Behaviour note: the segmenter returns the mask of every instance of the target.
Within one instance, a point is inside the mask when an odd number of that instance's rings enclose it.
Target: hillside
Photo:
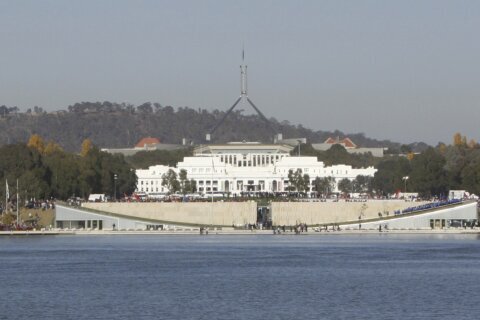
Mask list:
[[[16,107],[0,106],[0,145],[20,142],[25,143],[32,134],[38,134],[47,140],[52,140],[60,144],[67,151],[78,151],[83,140],[89,138],[98,146],[104,148],[118,148],[131,147],[141,138],[147,136],[157,137],[164,143],[180,144],[183,137],[195,144],[204,143],[205,135],[224,115],[224,111],[215,110],[211,112],[204,109],[195,109],[184,107],[175,109],[169,106],[164,107],[157,103],[147,103],[137,106],[107,102],[82,102],[69,106],[67,110],[46,113],[39,107],[21,113]],[[259,117],[255,115],[243,115],[240,111],[232,112],[212,137],[212,142],[216,143],[241,140],[271,142],[273,134]],[[314,131],[299,125],[293,125],[286,121],[279,121],[270,117],[271,123],[277,132],[282,133],[284,138],[306,137],[310,143],[322,142],[330,136],[346,136],[343,132]],[[364,147],[387,147],[392,150],[400,150],[401,144],[385,140],[381,141],[365,137],[363,133],[347,134],[357,145]],[[417,152],[425,149],[426,145],[422,143],[411,144]]]

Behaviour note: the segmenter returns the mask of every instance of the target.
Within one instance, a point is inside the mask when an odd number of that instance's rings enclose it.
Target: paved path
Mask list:
[[[89,231],[79,230],[75,231],[67,230],[52,230],[48,231],[0,231],[0,236],[22,236],[45,235],[81,235],[85,236],[106,235],[155,235],[159,236],[164,235],[200,235],[198,230],[157,231],[123,231],[101,230]],[[446,230],[391,230],[380,232],[377,230],[358,230],[324,231],[318,232],[312,231],[300,233],[300,236],[310,235],[308,236],[346,235],[397,234],[480,234],[480,229],[450,229]],[[210,230],[208,235],[202,236],[215,235],[274,235],[272,230]],[[294,232],[288,231],[274,236],[295,236]]]

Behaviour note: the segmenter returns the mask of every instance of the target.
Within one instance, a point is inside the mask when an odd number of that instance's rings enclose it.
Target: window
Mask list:
[[[250,185],[253,185],[254,183],[254,181],[252,180],[248,180],[248,184]]]

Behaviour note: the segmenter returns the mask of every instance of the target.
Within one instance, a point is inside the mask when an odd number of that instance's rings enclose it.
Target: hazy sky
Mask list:
[[[227,110],[239,95],[239,69],[243,42],[245,46],[249,80],[249,96],[266,115],[314,129],[364,133],[372,138],[385,138],[401,142],[424,141],[434,145],[439,141],[451,142],[454,133],[460,131],[469,138],[480,139],[480,1],[385,1],[298,1],[123,1],[119,0],[105,1],[36,1],[0,0],[0,104],[18,107],[23,110],[36,105],[48,110],[65,109],[68,105],[82,101],[111,101],[137,104],[149,101],[166,105]],[[245,112],[251,113],[251,108],[244,104]]]

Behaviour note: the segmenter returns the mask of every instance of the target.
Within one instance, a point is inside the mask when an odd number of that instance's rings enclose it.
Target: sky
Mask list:
[[[406,143],[422,141],[435,145],[440,141],[451,143],[454,132],[460,132],[468,138],[480,141],[480,1],[446,1],[438,0],[320,1],[234,1],[84,0],[80,1],[50,0],[0,0],[0,105],[17,106],[23,111],[36,105],[49,111],[60,110],[80,101],[105,101],[133,103],[158,102],[165,106],[227,110],[240,94],[240,67],[243,46],[248,67],[248,95],[266,116],[303,125],[314,130],[339,130],[349,133],[363,132],[368,137]],[[249,105],[240,105],[246,114],[253,113]]]

